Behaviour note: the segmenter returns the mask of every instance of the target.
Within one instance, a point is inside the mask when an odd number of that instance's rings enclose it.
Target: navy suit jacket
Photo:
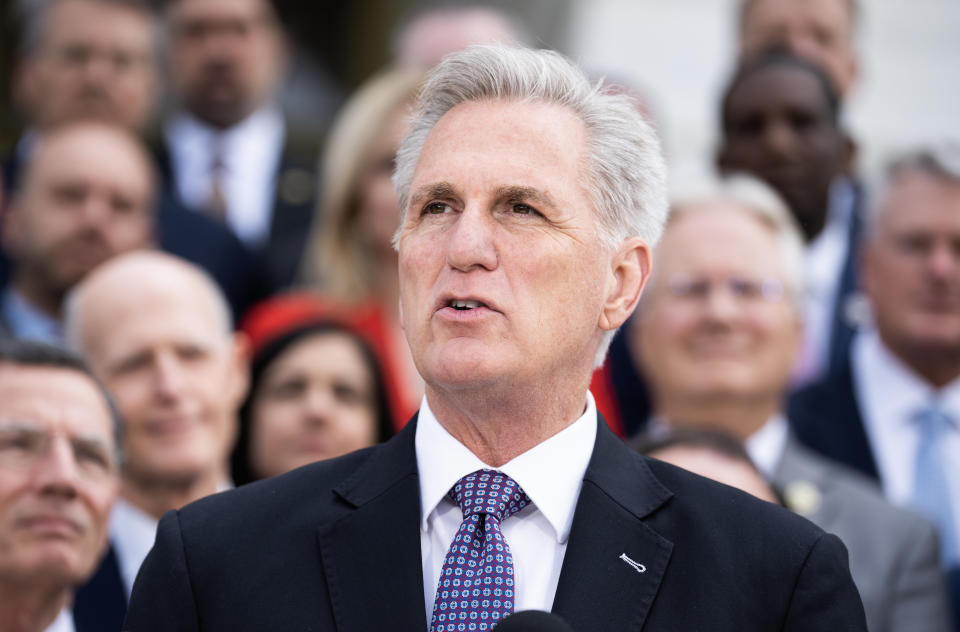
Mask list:
[[[270,226],[265,244],[254,252],[259,270],[258,281],[266,280],[269,295],[287,289],[295,284],[315,213],[316,201],[316,158],[319,152],[318,145],[310,140],[295,140],[295,131],[288,129],[277,172]],[[172,155],[162,142],[154,146],[154,153],[170,196],[179,206],[185,203],[174,193]]]
[[[164,516],[159,525],[157,540],[136,581],[124,629],[136,632],[152,630],[304,630],[350,632],[427,630],[422,578],[419,488],[414,444],[415,420],[388,443],[207,498]],[[784,509],[633,452],[610,432],[601,418],[594,451],[583,481],[552,610],[578,631],[675,631],[866,630],[863,610],[847,566],[846,552],[840,540]],[[623,553],[646,566],[643,573],[618,559]]]
[[[867,436],[861,412],[855,394],[851,363],[848,355],[840,369],[827,377],[798,391],[791,396],[788,403],[788,417],[796,435],[800,441],[826,457],[855,469],[879,482],[880,477],[875,458]]]

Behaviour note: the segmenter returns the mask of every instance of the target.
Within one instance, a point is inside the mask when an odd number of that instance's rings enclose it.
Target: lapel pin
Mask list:
[[[630,566],[639,573],[644,573],[646,570],[646,566],[642,564],[637,562],[626,555],[626,553],[622,553],[618,558],[623,561]]]

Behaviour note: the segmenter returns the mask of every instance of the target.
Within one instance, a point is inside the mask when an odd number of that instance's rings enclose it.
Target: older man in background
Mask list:
[[[871,632],[946,631],[950,629],[944,586],[938,567],[935,530],[925,519],[889,505],[864,478],[805,449],[792,437],[783,409],[792,365],[802,332],[803,243],[794,222],[776,195],[758,181],[741,177],[689,201],[676,204],[656,254],[659,265],[635,320],[634,350],[648,378],[656,410],[651,433],[662,427],[711,427],[731,434],[743,441],[750,456],[771,483],[782,491],[786,504],[826,530],[838,535],[849,548],[851,571],[863,601]]]
[[[4,249],[12,259],[12,278],[0,295],[0,319],[11,336],[57,342],[62,340],[61,309],[65,294],[95,266],[120,253],[149,246],[153,243],[155,182],[151,160],[139,140],[123,128],[96,122],[73,122],[51,129],[37,138],[29,160],[3,219],[2,236]]]
[[[826,455],[878,479],[888,499],[924,512],[938,524],[942,541],[942,561],[951,579],[956,618],[960,627],[960,363],[960,146],[953,143],[904,155],[893,162],[869,220],[864,247],[863,280],[872,309],[874,326],[861,332],[854,340],[848,362],[835,374],[796,394],[790,406],[800,440]]]
[[[7,188],[17,188],[41,136],[59,126],[84,120],[113,124],[136,135],[144,135],[150,126],[159,86],[160,27],[156,12],[147,0],[20,0],[16,12],[21,44],[15,64],[13,94],[26,126],[14,154],[5,162]],[[218,222],[183,208],[162,178],[150,206],[156,208],[157,229],[154,235],[158,247],[201,265],[215,277],[227,295],[238,318],[248,307],[267,293],[266,273],[248,250]],[[0,252],[0,284],[8,277],[8,253]],[[89,147],[86,154],[92,162],[97,160],[98,148]]]
[[[11,632],[92,632],[102,629],[74,619],[70,610],[75,589],[93,573],[106,544],[108,516],[118,488],[118,453],[115,438],[115,419],[106,395],[82,362],[71,354],[43,343],[0,339],[0,629]]]
[[[165,512],[230,486],[228,460],[237,430],[237,412],[247,388],[245,344],[232,333],[229,309],[215,284],[203,272],[188,263],[160,252],[140,252],[118,257],[95,270],[70,294],[66,323],[68,342],[81,352],[95,373],[113,394],[123,421],[124,464],[121,473],[121,494],[110,521],[111,551],[99,573],[89,598],[112,604],[125,604],[137,572],[154,539],[157,521]]]

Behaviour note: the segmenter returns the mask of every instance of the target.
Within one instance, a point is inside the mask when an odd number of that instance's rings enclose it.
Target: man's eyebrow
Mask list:
[[[497,198],[506,200],[530,201],[537,205],[544,205],[552,207],[557,207],[550,195],[544,191],[531,187],[519,185],[501,186],[497,191]]]
[[[457,196],[453,186],[447,182],[438,182],[422,186],[415,190],[410,199],[410,205],[417,205],[427,199],[432,199],[436,198],[443,199],[448,199]]]

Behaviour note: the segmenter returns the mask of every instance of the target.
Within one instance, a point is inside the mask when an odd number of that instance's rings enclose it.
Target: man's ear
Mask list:
[[[234,378],[229,386],[232,392],[231,396],[238,410],[247,395],[250,386],[251,342],[247,335],[241,332],[232,333],[231,348],[231,372]]]
[[[14,195],[10,200],[0,217],[0,244],[6,252],[16,258],[18,249],[17,246],[21,241],[22,231],[21,225],[22,219],[22,211],[20,203],[18,199],[19,195]]]
[[[851,174],[855,173],[859,147],[857,143],[848,133],[844,133],[842,139],[842,161],[843,173],[847,174]]]
[[[733,170],[731,166],[727,149],[725,144],[721,144],[717,149],[714,156],[714,162],[717,172],[722,176],[726,176]]]
[[[608,277],[607,292],[598,323],[603,330],[613,330],[623,324],[635,309],[643,289],[649,279],[652,263],[651,248],[642,238],[634,237],[624,241],[611,260],[610,273]]]

